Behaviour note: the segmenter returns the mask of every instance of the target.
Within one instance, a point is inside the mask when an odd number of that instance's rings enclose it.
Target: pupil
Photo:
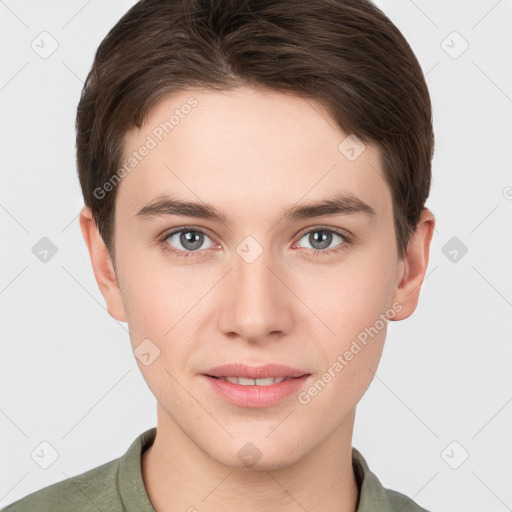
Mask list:
[[[202,246],[202,234],[192,231],[188,231],[182,233],[180,237],[180,241],[183,246],[190,250],[195,250]]]
[[[332,238],[332,233],[324,231],[314,231],[310,236],[310,241],[313,240],[312,245],[314,247],[319,249],[323,249],[329,246],[331,242]],[[319,243],[321,247],[315,247],[314,243]]]

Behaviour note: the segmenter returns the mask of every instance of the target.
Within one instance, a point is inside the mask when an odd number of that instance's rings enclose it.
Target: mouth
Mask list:
[[[223,400],[238,407],[255,408],[263,408],[277,405],[296,394],[308,384],[312,375],[289,367],[283,370],[283,365],[276,369],[276,366],[271,366],[255,368],[237,365],[238,371],[226,370],[221,367],[216,368],[214,372],[210,371],[201,375],[205,383]],[[245,375],[239,374],[241,368]],[[296,375],[288,375],[291,373]]]
[[[310,375],[307,371],[289,366],[273,363],[268,363],[261,366],[251,366],[241,363],[236,363],[232,364],[225,364],[208,370],[203,374],[209,377],[226,380],[232,383],[242,385],[256,385],[265,386],[283,382],[283,381]]]
[[[211,375],[205,375],[212,378],[226,381],[235,384],[246,386],[269,386],[280,383],[286,380],[290,380],[301,377],[309,374],[305,374],[298,377],[279,377],[257,378],[256,379],[243,377],[225,376],[220,377]]]

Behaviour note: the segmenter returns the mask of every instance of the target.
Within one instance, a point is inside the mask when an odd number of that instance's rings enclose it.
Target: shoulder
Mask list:
[[[408,512],[430,512],[423,508],[407,496],[397,491],[390,489],[385,489],[386,494],[393,511]]]
[[[370,469],[367,462],[360,452],[353,447],[352,452],[353,469],[359,489],[359,498],[358,507],[356,512],[430,512],[423,508],[410,498],[396,490],[385,488],[374,473]]]
[[[62,512],[72,510],[78,512],[105,510],[113,512],[123,512],[117,484],[117,478],[119,459],[115,459],[102,465],[62,481],[50,485],[32,493],[9,505],[0,512],[27,512],[31,511],[46,512]]]
[[[131,504],[137,512],[154,511],[145,488],[141,471],[141,454],[154,440],[156,433],[156,426],[140,434],[132,443],[124,455],[102,465],[72,477],[53,484],[32,493],[4,508],[0,512],[69,512],[96,512],[100,511],[119,512],[124,512],[125,508],[122,503]]]

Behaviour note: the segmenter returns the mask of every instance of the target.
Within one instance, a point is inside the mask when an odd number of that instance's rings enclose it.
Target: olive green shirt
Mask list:
[[[1,512],[27,512],[31,511],[48,512],[62,512],[66,511],[81,512],[155,512],[145,488],[141,470],[141,454],[153,443],[156,433],[155,426],[137,437],[123,456],[71,478],[48,486],[32,493],[4,508]],[[357,449],[352,448],[353,466],[359,492],[357,512],[428,512],[406,496],[394,490],[385,489],[374,474],[370,471],[364,458]]]

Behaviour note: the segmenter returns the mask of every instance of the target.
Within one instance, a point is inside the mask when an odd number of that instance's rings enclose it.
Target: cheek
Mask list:
[[[315,285],[316,292],[311,296],[312,306],[318,314],[332,330],[340,340],[354,337],[361,331],[375,323],[381,313],[385,313],[389,309],[393,291],[393,262],[387,260],[385,254],[378,255],[376,250],[375,254],[355,255],[341,265],[338,269],[328,268],[315,273],[315,278],[307,280],[307,285],[311,290],[311,285]]]
[[[324,421],[334,427],[337,421],[355,407],[369,386],[377,369],[381,357],[387,330],[388,321],[394,317],[395,311],[389,303],[392,294],[390,272],[382,265],[363,265],[364,268],[341,272],[334,278],[331,271],[329,280],[324,288],[325,294],[317,296],[317,302],[311,305],[312,310],[319,311],[318,315],[329,327],[331,331],[325,330],[326,336],[314,336],[317,343],[321,372],[309,390],[301,397],[304,404],[311,403],[317,417],[322,416]],[[329,412],[335,406],[336,414]]]
[[[130,262],[129,279],[124,281],[124,295],[129,306],[127,311],[132,348],[136,350],[143,340],[148,339],[154,344],[160,353],[155,366],[150,367],[140,366],[145,378],[156,382],[169,380],[169,376],[164,373],[166,369],[172,373],[182,370],[191,353],[197,348],[197,327],[201,322],[200,316],[204,314],[205,296],[218,277],[213,275],[198,276],[198,269],[194,270],[194,266],[172,266],[145,262],[143,258],[139,260],[133,258]]]
[[[377,368],[382,352],[387,330],[387,323],[394,315],[395,311],[390,303],[393,292],[393,259],[381,249],[354,257],[337,271],[328,268],[323,275],[316,275],[315,282],[319,287],[322,283],[323,294],[315,293],[311,307],[330,328],[330,332],[325,330],[327,336],[316,336],[324,372],[320,376],[319,389],[325,384],[326,392],[322,391],[322,397],[319,401],[329,408],[329,403],[336,402],[341,393],[346,399],[348,404],[356,404],[369,385]]]
[[[123,252],[123,258],[118,262],[121,274],[120,279],[123,291],[123,296],[131,329],[135,330],[139,333],[149,337],[150,334],[158,338],[163,336],[186,312],[189,299],[194,296],[194,280],[186,280],[179,267],[168,266],[157,249],[145,250],[134,248],[132,250]]]
[[[192,316],[189,311],[193,304],[197,302],[198,290],[185,286],[179,270],[175,269],[171,272],[165,268],[158,268],[154,265],[144,265],[133,258],[131,264],[130,279],[125,284],[124,294],[129,305],[128,317],[131,345],[142,375],[159,403],[166,403],[176,411],[181,408],[181,402],[187,398],[181,396],[180,387],[176,380],[181,381],[179,374],[193,347],[187,326]],[[143,353],[150,353],[149,360],[143,360]]]

